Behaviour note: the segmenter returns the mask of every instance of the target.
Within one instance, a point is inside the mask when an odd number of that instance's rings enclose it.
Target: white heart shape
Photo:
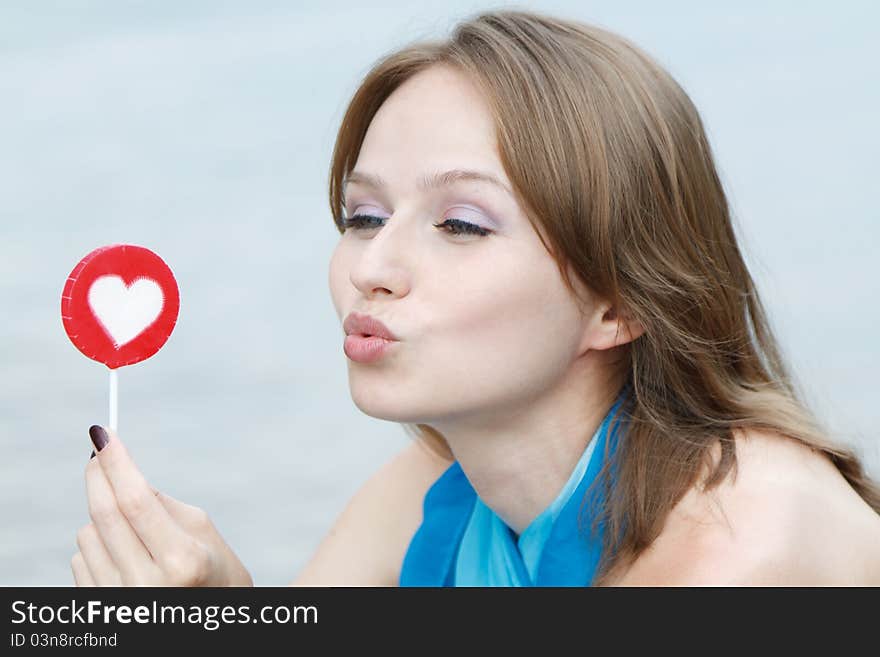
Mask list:
[[[122,278],[115,275],[106,275],[96,279],[89,288],[88,301],[93,313],[118,348],[131,341],[149,327],[159,316],[164,305],[164,295],[161,288],[154,280],[147,278],[139,278],[127,287]]]

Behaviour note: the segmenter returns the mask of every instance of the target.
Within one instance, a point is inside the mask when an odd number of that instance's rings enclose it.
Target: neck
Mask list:
[[[576,361],[562,379],[533,398],[517,401],[516,406],[432,423],[432,427],[441,433],[479,497],[518,535],[557,497],[618,394],[623,382],[623,376],[608,376],[612,368],[605,362],[608,355],[592,350]]]

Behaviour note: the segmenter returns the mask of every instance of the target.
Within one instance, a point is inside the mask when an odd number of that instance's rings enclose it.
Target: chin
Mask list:
[[[365,414],[376,419],[403,424],[416,424],[431,425],[465,417],[471,417],[469,413],[463,411],[464,406],[456,406],[454,401],[448,399],[442,400],[444,404],[438,404],[441,400],[437,399],[432,391],[428,391],[429,399],[423,399],[403,396],[390,388],[378,389],[365,386],[360,389],[352,385],[351,390],[352,400],[358,409]]]
[[[366,385],[360,386],[352,384],[351,389],[351,397],[355,405],[360,411],[369,416],[377,419],[401,423],[416,423],[421,422],[422,414],[413,412],[407,401],[397,394],[393,388],[379,385]]]

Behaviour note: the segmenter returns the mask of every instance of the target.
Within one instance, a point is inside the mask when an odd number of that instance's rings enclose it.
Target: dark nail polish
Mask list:
[[[105,430],[100,425],[92,425],[89,430],[89,434],[97,452],[100,452],[106,445],[109,441],[109,438]]]

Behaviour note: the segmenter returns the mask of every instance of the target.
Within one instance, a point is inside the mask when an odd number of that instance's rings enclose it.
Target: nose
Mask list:
[[[373,236],[363,240],[359,255],[350,272],[350,280],[365,298],[404,296],[410,291],[410,264],[413,254],[413,245],[408,233],[410,228],[398,212],[386,220],[383,226],[373,230]]]

